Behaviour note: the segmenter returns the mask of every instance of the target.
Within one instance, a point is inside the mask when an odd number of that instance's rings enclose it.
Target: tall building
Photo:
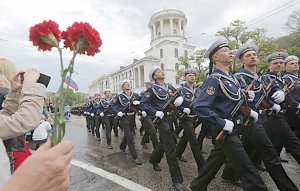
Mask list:
[[[149,81],[148,76],[150,69],[157,65],[161,66],[165,73],[166,78],[166,82],[173,84],[174,86],[178,86],[181,82],[180,80],[176,80],[176,74],[180,67],[180,61],[177,59],[181,56],[188,56],[194,53],[195,46],[188,45],[186,35],[185,37],[186,29],[187,19],[181,10],[168,9],[155,13],[150,19],[148,26],[151,32],[151,43],[150,41],[151,48],[145,52],[145,57],[138,60],[134,59],[132,63],[126,67],[122,67],[116,72],[98,77],[89,87],[89,93],[92,95],[97,92],[102,92],[106,89],[110,89],[114,92],[119,92],[122,90],[120,84],[123,80],[128,79],[130,80],[134,91],[138,93],[144,90],[144,83]]]

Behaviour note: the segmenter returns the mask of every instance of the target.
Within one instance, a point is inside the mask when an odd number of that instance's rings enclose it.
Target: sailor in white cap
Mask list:
[[[110,106],[110,102],[112,101],[111,91],[110,89],[106,89],[105,91],[104,89],[104,96],[100,101],[100,106],[99,110],[100,114],[99,114],[101,121],[101,122],[103,125],[103,129],[105,129],[106,133],[106,138],[107,144],[109,149],[113,149],[111,142],[112,142],[111,135],[112,128],[114,128],[114,132],[117,137],[118,135],[118,130],[116,125],[114,125],[115,123],[114,117],[115,117],[114,113],[111,108]]]
[[[94,95],[94,98],[92,102],[91,103],[91,113],[90,111],[91,119],[91,132],[94,136],[95,134],[97,139],[99,141],[101,141],[100,131],[100,127],[101,121],[99,116],[100,114],[100,104],[101,94],[98,92],[97,91]]]
[[[236,112],[232,112],[238,104],[239,102],[243,102],[243,92],[235,77],[229,73],[229,69],[233,61],[233,54],[225,38],[220,38],[210,46],[205,54],[205,57],[210,59],[210,67],[212,70],[212,64],[214,65],[214,69],[212,73],[205,81],[202,87],[199,95],[196,99],[194,105],[194,111],[202,122],[207,123],[210,127],[214,127],[212,131],[214,131],[213,135],[217,135],[220,131],[227,132],[227,135],[221,144],[216,142],[207,160],[197,178],[193,180],[190,187],[193,191],[206,190],[208,185],[215,176],[221,166],[225,161],[227,157],[229,163],[234,165],[234,170],[241,176],[242,186],[244,190],[268,190],[266,186],[260,177],[258,172],[245,151],[241,142],[235,131],[234,127],[237,126],[237,116],[244,116],[238,109]],[[252,112],[252,117],[257,119],[257,112]]]
[[[159,120],[155,121],[161,140],[155,148],[150,157],[149,162],[152,164],[155,171],[161,171],[159,164],[165,152],[172,180],[173,187],[177,190],[181,191],[185,191],[186,189],[182,183],[183,179],[179,165],[176,156],[176,152],[175,150],[176,146],[171,131],[171,123],[174,119],[173,115],[174,113],[174,106],[180,106],[184,98],[178,96],[175,92],[177,91],[172,85],[165,83],[165,75],[163,71],[160,67],[156,66],[149,71],[149,80],[153,83],[151,87],[147,89],[142,97],[141,102],[141,110],[146,111],[147,115],[151,116]],[[175,93],[175,95],[171,95],[169,92]]]
[[[287,106],[286,102],[290,100],[286,99],[285,90],[287,94],[291,89],[287,87],[285,82],[282,77],[282,73],[284,70],[285,60],[288,56],[288,54],[284,52],[276,52],[269,55],[265,59],[268,65],[269,71],[264,77],[264,81],[268,82],[272,81],[272,85],[268,97],[268,101],[269,105],[277,105],[278,109],[274,112],[267,112],[268,121],[267,119],[268,126],[266,128],[269,136],[278,154],[280,153],[283,145],[286,147],[298,163],[300,164],[300,141],[295,135],[290,128],[285,118],[285,114],[287,110]],[[286,160],[282,160],[282,162],[287,162]]]
[[[300,139],[300,125],[299,127],[300,121],[300,114],[299,116],[300,110],[300,90],[299,73],[298,75],[299,69],[299,59],[297,56],[291,55],[285,59],[285,72],[283,76],[283,78],[285,81],[286,85],[289,89],[288,91],[287,102],[289,106],[287,110],[286,117],[287,121],[291,128],[294,132],[296,136]]]
[[[138,109],[138,105],[141,103],[137,100],[139,100],[139,96],[138,94],[133,92],[132,89],[131,84],[129,80],[125,80],[121,82],[122,92],[118,94],[110,104],[112,110],[116,113],[118,117],[117,117],[120,121],[120,126],[124,131],[124,136],[120,145],[120,150],[124,153],[127,146],[128,146],[131,155],[134,163],[138,165],[141,165],[142,163],[138,157],[135,147],[134,142],[133,133],[131,129],[133,128],[135,124],[135,120],[136,110]]]
[[[187,160],[182,157],[182,155],[185,149],[187,141],[188,141],[198,168],[198,172],[200,172],[205,162],[205,160],[201,152],[200,144],[198,144],[197,137],[195,132],[195,128],[197,124],[197,116],[193,110],[193,106],[195,99],[198,94],[195,87],[196,77],[198,73],[196,69],[192,68],[188,68],[184,71],[184,75],[185,83],[179,89],[179,95],[185,98],[183,102],[177,109],[181,114],[179,118],[181,126],[184,130],[184,133],[177,145],[177,156],[180,161],[187,162]]]
[[[279,190],[297,190],[297,187],[295,185],[287,175],[278,157],[277,153],[275,149],[272,145],[271,141],[266,132],[265,127],[268,127],[267,116],[263,115],[259,115],[259,123],[252,123],[248,124],[247,128],[248,130],[243,133],[243,137],[242,141],[247,153],[251,153],[254,148],[259,156],[263,159],[266,169],[269,173],[273,179],[277,186]],[[250,87],[254,91],[255,95],[252,102],[248,100],[248,105],[252,110],[259,111],[263,111],[264,109],[263,104],[261,104],[261,98],[264,98],[265,94],[265,90],[263,88],[263,82],[261,78],[257,72],[258,52],[258,47],[253,43],[245,44],[239,47],[235,56],[236,59],[240,61],[243,68],[237,73],[235,73],[236,78],[238,79],[241,85],[245,90]],[[222,174],[222,178],[231,177],[237,177],[232,175],[235,170],[230,169],[230,165],[227,165]],[[264,169],[260,166],[261,158],[252,158],[252,161],[255,161],[254,165],[259,169]],[[264,86],[268,86],[265,83]]]

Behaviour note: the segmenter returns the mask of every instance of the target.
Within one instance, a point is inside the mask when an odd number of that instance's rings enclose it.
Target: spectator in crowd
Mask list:
[[[41,119],[41,120],[38,126],[33,132],[32,139],[33,141],[36,145],[36,149],[38,149],[41,145],[47,141],[48,133],[51,129],[51,124],[47,121],[46,120],[46,116],[42,114]]]
[[[10,169],[9,160],[2,140],[8,139],[22,135],[36,127],[40,120],[40,115],[46,94],[46,88],[43,84],[37,83],[37,81],[40,75],[38,71],[34,69],[27,70],[26,72],[19,72],[11,77],[4,72],[2,66],[0,69],[0,84],[10,82],[11,87],[2,105],[2,109],[0,112],[0,164],[0,191],[10,191],[29,190],[34,191],[41,190],[67,190],[70,184],[70,173],[73,144],[69,141],[65,141],[51,148],[50,142],[41,147],[36,153],[28,158],[10,178]],[[7,62],[7,59],[0,59],[0,62]]]

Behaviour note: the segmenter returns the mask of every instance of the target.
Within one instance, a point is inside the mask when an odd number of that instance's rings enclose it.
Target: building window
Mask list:
[[[130,78],[129,76],[130,79],[132,77],[132,73],[130,69],[129,74]]]
[[[179,79],[176,79],[176,85],[179,85]]]
[[[174,52],[175,58],[178,58],[178,49],[176,48],[175,47]]]
[[[175,35],[177,35],[177,30],[175,28],[173,31],[174,36]]]
[[[163,49],[160,49],[160,58],[163,58]]]
[[[175,70],[179,70],[179,64],[177,62],[175,65]]]
[[[165,64],[161,63],[161,69],[164,70],[164,65]]]
[[[187,57],[188,57],[188,51],[186,49],[184,52],[184,56]]]

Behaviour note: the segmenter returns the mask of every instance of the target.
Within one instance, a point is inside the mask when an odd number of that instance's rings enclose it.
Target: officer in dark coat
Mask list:
[[[285,82],[281,75],[284,69],[285,59],[288,55],[287,53],[283,52],[276,52],[267,56],[265,60],[268,64],[269,71],[263,78],[264,82],[268,83],[272,82],[271,90],[267,100],[268,104],[266,111],[262,113],[267,116],[267,121],[265,127],[269,137],[273,144],[279,156],[283,146],[287,149],[296,161],[300,164],[300,141],[293,132],[289,126],[285,118],[285,114],[287,109],[287,103],[285,97],[285,93],[286,89]]]
[[[171,128],[173,117],[173,108],[169,106],[178,106],[182,104],[184,98],[180,97],[176,98],[168,94],[170,89],[175,92],[173,87],[171,85],[164,82],[165,77],[164,73],[161,68],[157,66],[152,69],[149,73],[149,78],[153,83],[152,87],[147,89],[143,96],[141,100],[141,110],[146,111],[147,115],[155,116],[155,121],[158,131],[159,131],[160,141],[150,156],[149,162],[153,165],[155,171],[159,171],[161,170],[158,165],[164,153],[165,153],[170,172],[173,185],[174,188],[179,191],[183,191],[187,189],[182,185],[183,179],[179,165],[176,156],[175,147],[175,143],[171,132]],[[177,96],[177,94],[173,96]]]
[[[229,74],[229,68],[233,60],[233,54],[229,47],[227,40],[225,38],[221,38],[212,44],[205,54],[205,58],[210,58],[210,71],[212,71],[213,63],[215,68],[211,75],[206,79],[196,100],[194,105],[194,109],[200,120],[211,126],[215,126],[215,131],[220,131],[227,132],[227,134],[222,142],[216,142],[202,170],[197,178],[193,180],[190,187],[192,190],[199,191],[207,190],[207,186],[215,176],[218,171],[226,159],[227,157],[227,162],[232,165],[241,177],[243,190],[251,191],[268,190],[266,186],[260,177],[258,172],[252,163],[244,149],[243,145],[238,137],[235,133],[237,120],[236,115],[232,116],[233,115],[232,111],[241,100],[245,97],[237,81],[233,75]],[[251,117],[254,119],[259,115],[256,112],[252,111]],[[238,110],[235,114],[242,115]]]
[[[255,123],[251,121],[246,124],[240,124],[242,130],[241,132],[242,136],[241,140],[248,154],[250,154],[254,151],[258,152],[259,156],[261,156],[264,163],[269,173],[277,186],[279,190],[292,190],[296,191],[298,190],[294,183],[290,179],[285,172],[277,155],[276,151],[271,142],[264,128],[265,123],[267,119],[264,115],[260,115],[259,120]],[[260,100],[264,93],[262,80],[256,70],[256,66],[258,59],[258,48],[254,43],[242,45],[237,51],[235,58],[241,62],[242,66],[241,70],[237,73],[235,73],[235,77],[240,81],[241,87],[245,90],[251,88],[254,94],[253,100],[248,100],[248,106],[253,110],[257,111],[258,113],[262,106],[260,106]],[[225,167],[223,175],[228,177],[232,176],[233,172],[229,170]]]
[[[198,143],[195,131],[196,125],[198,125],[197,120],[197,116],[194,112],[193,110],[194,100],[195,100],[197,95],[196,94],[195,83],[197,71],[194,69],[189,68],[184,71],[184,74],[186,83],[179,87],[179,94],[184,100],[182,104],[177,108],[180,114],[179,117],[180,123],[184,130],[183,136],[181,138],[177,146],[177,157],[181,157],[183,152],[185,148],[180,146],[182,142],[184,142],[188,141],[190,145],[194,158],[197,164],[198,170],[199,173],[205,162],[205,160],[201,152],[200,146]]]
[[[289,125],[297,137],[300,139],[300,90],[299,73],[298,75],[299,69],[299,58],[296,56],[288,56],[285,60],[285,72],[283,76],[287,89],[287,101],[288,107],[286,115],[286,119]]]
[[[123,91],[115,97],[115,98],[110,104],[113,111],[117,114],[118,118],[120,118],[120,126],[124,131],[124,137],[120,145],[120,149],[124,154],[127,144],[134,163],[141,165],[142,163],[139,159],[134,145],[134,141],[133,132],[131,131],[131,127],[134,126],[136,113],[134,113],[138,110],[137,106],[141,103],[138,101],[139,97],[138,94],[132,92],[130,80],[124,80],[121,84]]]

